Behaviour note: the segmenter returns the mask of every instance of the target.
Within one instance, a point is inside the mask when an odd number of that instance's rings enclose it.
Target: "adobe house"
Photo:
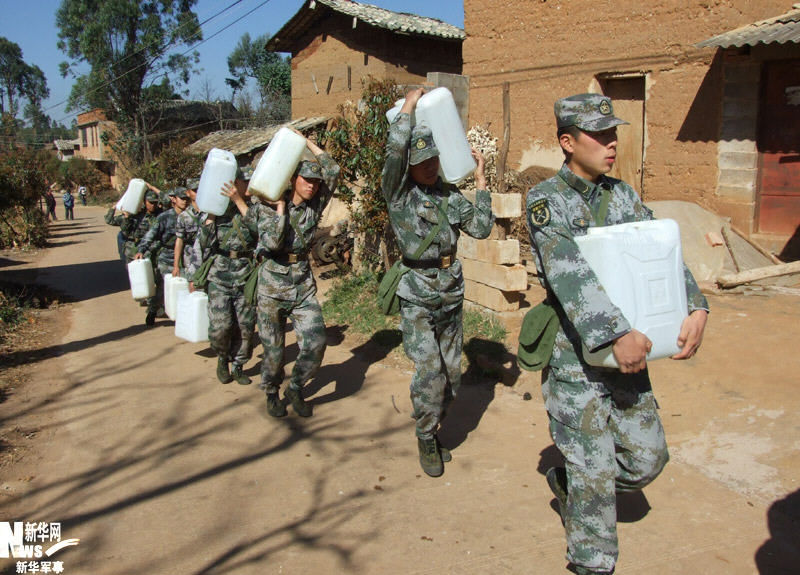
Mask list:
[[[371,75],[380,79],[391,78],[398,84],[423,84],[429,72],[461,74],[463,30],[436,19],[396,12],[348,0],[307,0],[302,7],[267,43],[266,50],[291,53],[292,83],[292,118],[336,115],[338,105],[348,100],[358,100],[361,94],[361,79]]]
[[[108,142],[108,138],[117,132],[115,123],[106,119],[103,109],[95,109],[77,115],[77,124],[79,148],[75,151],[74,155],[94,162],[97,169],[109,177],[110,185],[115,188],[119,186],[118,176],[116,168],[116,159],[113,151]]]
[[[798,222],[797,214],[785,218],[779,193],[761,189],[771,177],[764,162],[786,166],[787,160],[765,158],[765,151],[785,147],[768,140],[769,126],[781,125],[795,146],[784,153],[797,158],[798,126],[796,101],[798,41],[773,32],[752,36],[743,44],[723,40],[707,44],[700,43],[728,31],[785,13],[790,4],[785,0],[721,0],[711,3],[700,0],[666,0],[656,3],[626,0],[611,3],[586,0],[549,0],[545,1],[509,0],[502,11],[484,0],[464,0],[466,40],[463,45],[463,73],[470,78],[470,124],[488,125],[495,136],[502,136],[504,89],[508,94],[511,123],[508,167],[521,171],[538,165],[557,170],[564,158],[556,139],[553,104],[558,97],[584,92],[604,93],[614,99],[616,114],[631,123],[619,129],[618,161],[613,174],[632,184],[646,201],[667,199],[692,201],[731,218],[732,224],[746,235],[780,232],[774,247],[789,236]],[[771,118],[772,104],[782,99],[786,105]],[[788,187],[798,190],[796,171]],[[764,94],[767,88],[776,90],[776,95]]]

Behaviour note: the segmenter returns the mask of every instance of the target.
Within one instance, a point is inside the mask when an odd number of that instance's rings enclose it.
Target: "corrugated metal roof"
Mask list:
[[[213,148],[218,148],[227,150],[238,156],[249,153],[260,148],[266,147],[280,128],[284,126],[288,126],[303,132],[328,121],[328,117],[314,117],[310,118],[302,118],[283,124],[268,127],[237,130],[225,130],[213,132],[188,146],[187,151],[193,154],[204,155]]]
[[[767,44],[774,43],[784,44],[788,42],[795,43],[800,43],[800,4],[794,4],[792,10],[782,15],[747,25],[713,37],[697,44],[698,47],[719,47],[723,48],[740,47],[746,45],[753,46],[759,43]]]
[[[403,12],[395,12],[372,5],[359,3],[352,0],[309,0],[267,43],[266,49],[270,51],[291,51],[291,43],[305,32],[317,18],[321,17],[323,10],[319,9],[321,5],[334,11],[364,22],[368,24],[402,34],[431,36],[451,40],[462,40],[467,37],[463,29],[436,19]]]

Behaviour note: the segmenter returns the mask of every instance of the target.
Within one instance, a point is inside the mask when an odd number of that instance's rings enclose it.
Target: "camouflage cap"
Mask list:
[[[411,137],[409,160],[409,165],[416,165],[430,158],[439,156],[439,151],[434,142],[431,130],[426,124],[416,125],[412,130]]]
[[[172,204],[169,194],[166,192],[161,192],[160,197],[160,203],[164,206],[168,206]]]
[[[155,191],[149,190],[145,193],[145,195],[144,199],[152,203],[156,203],[159,202],[159,196]]]
[[[171,190],[169,195],[174,196],[178,198],[184,199],[188,199],[187,189],[179,186]]]
[[[306,179],[315,179],[322,180],[322,169],[320,165],[317,161],[303,160],[298,165],[295,173]]]
[[[558,129],[574,126],[588,132],[597,132],[628,123],[614,116],[613,106],[610,98],[604,95],[587,93],[575,95],[560,99],[555,102],[554,108]]]
[[[239,180],[249,181],[253,174],[254,170],[249,166],[244,166],[236,168],[237,170],[235,178]]]
[[[186,188],[192,190],[197,190],[198,186],[199,188],[200,178],[187,178],[185,184]]]

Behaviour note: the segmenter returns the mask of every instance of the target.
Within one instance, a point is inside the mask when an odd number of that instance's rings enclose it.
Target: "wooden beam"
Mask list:
[[[503,139],[501,147],[498,154],[497,165],[497,183],[498,193],[504,193],[506,189],[505,178],[506,163],[510,142],[510,83],[507,81],[503,83],[503,97],[502,101],[503,117]]]
[[[786,275],[800,273],[800,260],[794,262],[751,269],[734,274],[726,274],[718,277],[717,282],[720,287],[728,288],[764,279]]]

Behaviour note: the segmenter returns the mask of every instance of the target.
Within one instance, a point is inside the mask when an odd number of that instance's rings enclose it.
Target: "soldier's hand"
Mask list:
[[[191,280],[188,284],[188,288],[190,293],[194,292],[195,288],[194,287],[194,282],[192,281]]]
[[[137,253],[134,257],[135,260],[138,260],[143,259],[143,254],[141,253]]]
[[[479,189],[486,189],[485,168],[485,159],[481,152],[474,148],[471,148],[471,154],[477,165],[474,173],[476,188]]]
[[[174,278],[179,276],[179,268],[174,266],[171,272],[171,273],[173,277]]]
[[[423,88],[419,88],[415,89],[408,92],[405,98],[405,101],[401,108],[400,113],[411,113],[415,108],[418,101],[425,92]]]
[[[677,342],[681,350],[678,354],[673,355],[672,358],[678,360],[691,358],[697,351],[701,345],[707,320],[708,312],[704,310],[695,310],[683,321]]]
[[[644,370],[646,367],[646,358],[647,354],[652,348],[652,342],[642,333],[634,329],[614,341],[612,347],[612,351],[622,373],[631,374]]]

